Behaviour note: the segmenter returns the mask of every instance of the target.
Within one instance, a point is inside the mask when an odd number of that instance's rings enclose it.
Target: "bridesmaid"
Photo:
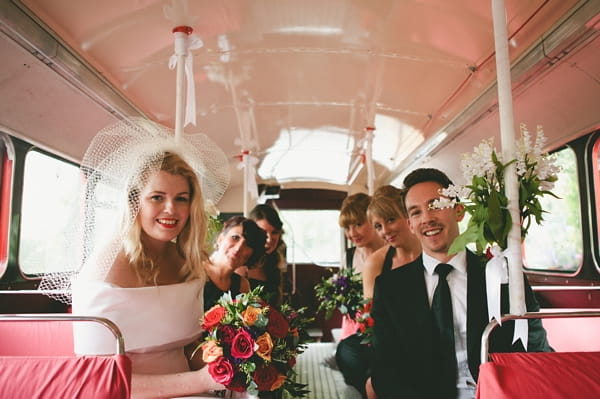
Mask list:
[[[245,265],[254,265],[263,258],[265,251],[266,234],[254,221],[241,216],[234,216],[226,221],[216,243],[216,249],[210,257],[210,262],[205,262],[205,269],[207,276],[207,280],[204,290],[204,307],[205,311],[215,305],[222,294],[229,291],[233,298],[240,293],[250,292],[250,285],[248,279],[233,272],[239,267]]]

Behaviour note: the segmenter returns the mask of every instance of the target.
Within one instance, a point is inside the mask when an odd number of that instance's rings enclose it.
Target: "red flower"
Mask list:
[[[273,337],[278,338],[285,338],[288,332],[289,328],[289,323],[281,313],[277,310],[271,307],[269,308],[268,317],[269,320],[267,326],[267,330]]]
[[[202,325],[203,330],[207,330],[216,325],[222,320],[226,312],[225,308],[219,305],[215,305],[205,313],[203,318]]]
[[[236,328],[230,325],[220,325],[219,327],[218,325],[218,330],[217,335],[223,344],[228,346],[232,344],[233,339],[235,336],[237,331]]]
[[[288,361],[288,364],[290,368],[293,368],[295,366],[296,362],[296,357],[290,357]]]
[[[231,381],[227,386],[228,389],[234,391],[238,392],[242,392],[246,390],[247,388],[246,379],[246,375],[243,373],[239,372],[234,374],[234,376]]]
[[[234,375],[233,366],[225,357],[221,357],[208,365],[208,370],[214,381],[224,385],[228,385],[232,379]]]
[[[253,353],[254,342],[250,334],[244,329],[240,328],[237,333],[233,339],[231,347],[231,355],[236,358],[241,359],[246,359],[252,357]]]
[[[486,250],[485,255],[486,259],[490,260],[490,258],[491,260],[494,256],[491,251],[491,247],[489,245]]]
[[[261,367],[257,368],[253,376],[256,383],[259,391],[270,391],[273,385],[277,379],[279,374],[278,370],[271,364]]]

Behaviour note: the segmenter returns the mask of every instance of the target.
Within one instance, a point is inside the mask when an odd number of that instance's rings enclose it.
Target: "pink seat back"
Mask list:
[[[6,319],[12,315],[0,315],[0,398],[129,398],[131,383],[131,361],[125,354],[102,356],[76,356],[73,350],[73,329],[72,324],[76,319],[68,320],[69,315],[59,315],[63,320],[35,320],[36,315],[20,315],[31,319],[15,321]],[[114,328],[117,336],[121,336],[119,330]],[[39,315],[40,319],[46,315]]]

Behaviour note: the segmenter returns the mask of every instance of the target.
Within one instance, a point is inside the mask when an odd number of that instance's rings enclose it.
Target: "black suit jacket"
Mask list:
[[[375,322],[373,340],[375,355],[372,376],[372,382],[379,399],[416,398],[446,399],[437,391],[439,386],[432,362],[432,318],[426,289],[422,256],[414,261],[377,278],[375,284],[372,314]],[[467,250],[467,346],[469,367],[473,377],[477,380],[480,361],[481,335],[488,322],[487,301],[484,265],[479,257]],[[519,341],[512,346],[514,322],[505,322],[502,327],[495,330],[490,341],[490,352],[511,352],[524,350]],[[530,320],[529,351],[550,351],[545,332],[539,320]],[[539,307],[530,287],[525,279],[527,311],[538,311]],[[502,286],[501,310],[504,315],[509,310],[507,286]]]

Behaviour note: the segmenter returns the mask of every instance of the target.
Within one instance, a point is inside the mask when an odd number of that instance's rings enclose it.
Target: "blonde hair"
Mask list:
[[[406,219],[407,215],[404,205],[404,199],[405,191],[390,185],[382,186],[377,189],[367,209],[367,214],[370,220],[374,216],[380,217],[384,219],[395,219],[401,217]]]
[[[361,224],[367,221],[366,213],[371,200],[370,196],[364,193],[356,193],[345,198],[342,203],[338,222],[340,226],[345,229],[348,229],[350,225]]]
[[[207,218],[204,208],[204,201],[197,176],[193,169],[177,154],[165,151],[160,170],[175,175],[183,176],[188,182],[190,189],[190,216],[175,242],[177,253],[185,260],[179,272],[180,276],[187,280],[198,278],[204,281],[206,278],[203,266],[203,261],[208,258],[204,245],[207,232]],[[144,246],[141,239],[142,229],[139,217],[136,217],[134,223],[125,234],[123,246],[124,252],[134,270],[140,279],[147,283],[156,283],[159,271],[158,267],[152,259],[146,255]],[[139,194],[144,187],[132,187],[129,191],[129,212],[136,212],[139,207]],[[136,203],[132,203],[132,198],[136,199]],[[140,173],[148,173],[147,170]]]

